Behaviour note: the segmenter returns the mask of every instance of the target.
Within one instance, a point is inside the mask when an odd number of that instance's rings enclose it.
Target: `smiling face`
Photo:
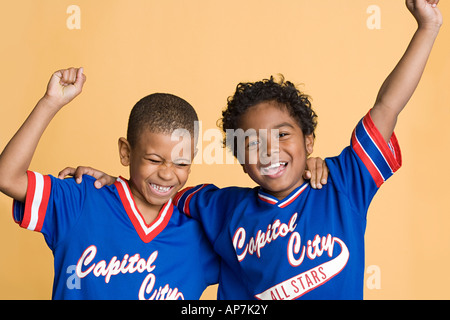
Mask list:
[[[241,117],[240,128],[245,131],[253,129],[256,134],[247,136],[245,140],[245,162],[243,166],[244,171],[258,184],[262,187],[264,191],[282,200],[295,189],[304,183],[303,175],[306,165],[307,156],[313,152],[314,135],[304,135],[298,123],[289,113],[286,106],[272,101],[266,101],[253,106]]]
[[[129,185],[135,201],[140,211],[146,219],[147,223],[157,216],[161,207],[183,187],[187,180],[190,172],[191,162],[194,156],[194,140],[189,137],[179,140],[172,141],[172,135],[164,133],[156,133],[146,129],[140,135],[138,140],[132,148],[125,138],[119,138],[119,151],[122,164],[130,167],[130,176]]]

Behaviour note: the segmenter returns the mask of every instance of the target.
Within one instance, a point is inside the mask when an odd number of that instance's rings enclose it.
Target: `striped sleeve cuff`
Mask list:
[[[41,231],[45,217],[51,189],[51,178],[48,176],[43,176],[42,174],[30,171],[27,171],[28,181],[27,193],[25,203],[14,200],[13,205],[13,217],[16,223],[17,223],[23,228],[34,231]]]
[[[191,213],[189,205],[191,200],[195,193],[196,193],[205,187],[209,185],[207,184],[203,184],[193,187],[188,187],[182,190],[175,196],[174,201],[174,205],[178,207],[179,211],[190,217],[192,216]]]
[[[402,161],[401,152],[395,133],[392,134],[390,141],[387,144],[383,137],[374,124],[369,111],[367,115],[360,121],[353,132],[351,142],[352,147],[358,156],[362,161],[370,173],[378,188],[401,167]]]

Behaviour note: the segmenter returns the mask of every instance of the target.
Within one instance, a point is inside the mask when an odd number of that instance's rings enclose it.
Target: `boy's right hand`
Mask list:
[[[63,180],[67,176],[71,176],[75,178],[75,179],[78,184],[82,182],[82,175],[88,175],[98,179],[94,182],[94,186],[99,189],[106,185],[111,185],[115,183],[116,177],[111,176],[103,172],[93,168],[85,166],[80,166],[76,168],[71,167],[67,167],[60,172],[59,171],[58,178]]]
[[[86,77],[83,73],[83,68],[70,68],[56,71],[52,76],[47,86],[47,90],[43,98],[48,103],[57,108],[60,108],[67,104],[71,101],[77,96],[81,93],[83,86],[86,80]]]

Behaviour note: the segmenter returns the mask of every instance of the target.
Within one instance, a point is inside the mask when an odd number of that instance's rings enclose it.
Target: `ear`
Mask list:
[[[314,135],[312,134],[305,136],[305,147],[307,154],[307,156],[311,155],[313,153],[314,141]]]
[[[129,166],[130,164],[130,159],[131,147],[127,139],[120,137],[118,141],[119,152],[120,160],[123,166]]]

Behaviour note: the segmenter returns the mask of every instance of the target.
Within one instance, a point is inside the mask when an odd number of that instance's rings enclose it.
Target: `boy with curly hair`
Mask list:
[[[218,299],[268,299],[277,300],[300,299],[362,299],[364,272],[364,237],[367,211],[371,201],[381,185],[400,168],[402,161],[400,149],[394,130],[398,116],[408,102],[420,80],[433,45],[442,24],[442,16],[437,6],[439,0],[407,0],[406,5],[418,23],[418,27],[404,55],[380,88],[375,104],[356,126],[352,134],[350,145],[338,156],[325,159],[329,170],[328,183],[320,190],[313,189],[303,177],[307,156],[313,152],[316,115],[307,96],[302,93],[291,83],[282,79],[278,82],[272,78],[252,83],[239,83],[234,95],[228,99],[227,109],[223,113],[222,126],[225,136],[225,144],[239,160],[244,170],[259,186],[255,188],[232,187],[220,189],[213,185],[201,185],[183,190],[174,199],[180,210],[200,221],[211,243],[221,258]],[[96,172],[102,183],[110,183],[112,178]]]
[[[418,22],[418,28],[401,60],[382,85],[373,108],[366,114],[353,131],[350,144],[339,156],[325,159],[329,170],[328,184],[321,190],[313,190],[302,177],[307,157],[313,151],[316,116],[307,97],[287,81],[276,82],[273,78],[253,83],[239,83],[234,95],[229,98],[227,109],[223,112],[222,127],[226,135],[225,143],[239,159],[239,147],[243,147],[245,158],[240,159],[243,169],[260,187],[254,188],[231,188],[219,189],[212,185],[203,185],[180,192],[176,200],[180,209],[201,221],[209,239],[222,258],[219,298],[226,299],[363,299],[364,259],[364,235],[369,204],[379,188],[401,166],[402,158],[394,129],[398,116],[416,89],[442,22],[442,15],[437,7],[438,1],[422,0],[407,0],[407,7]],[[233,133],[237,130],[246,134],[242,137]]]

